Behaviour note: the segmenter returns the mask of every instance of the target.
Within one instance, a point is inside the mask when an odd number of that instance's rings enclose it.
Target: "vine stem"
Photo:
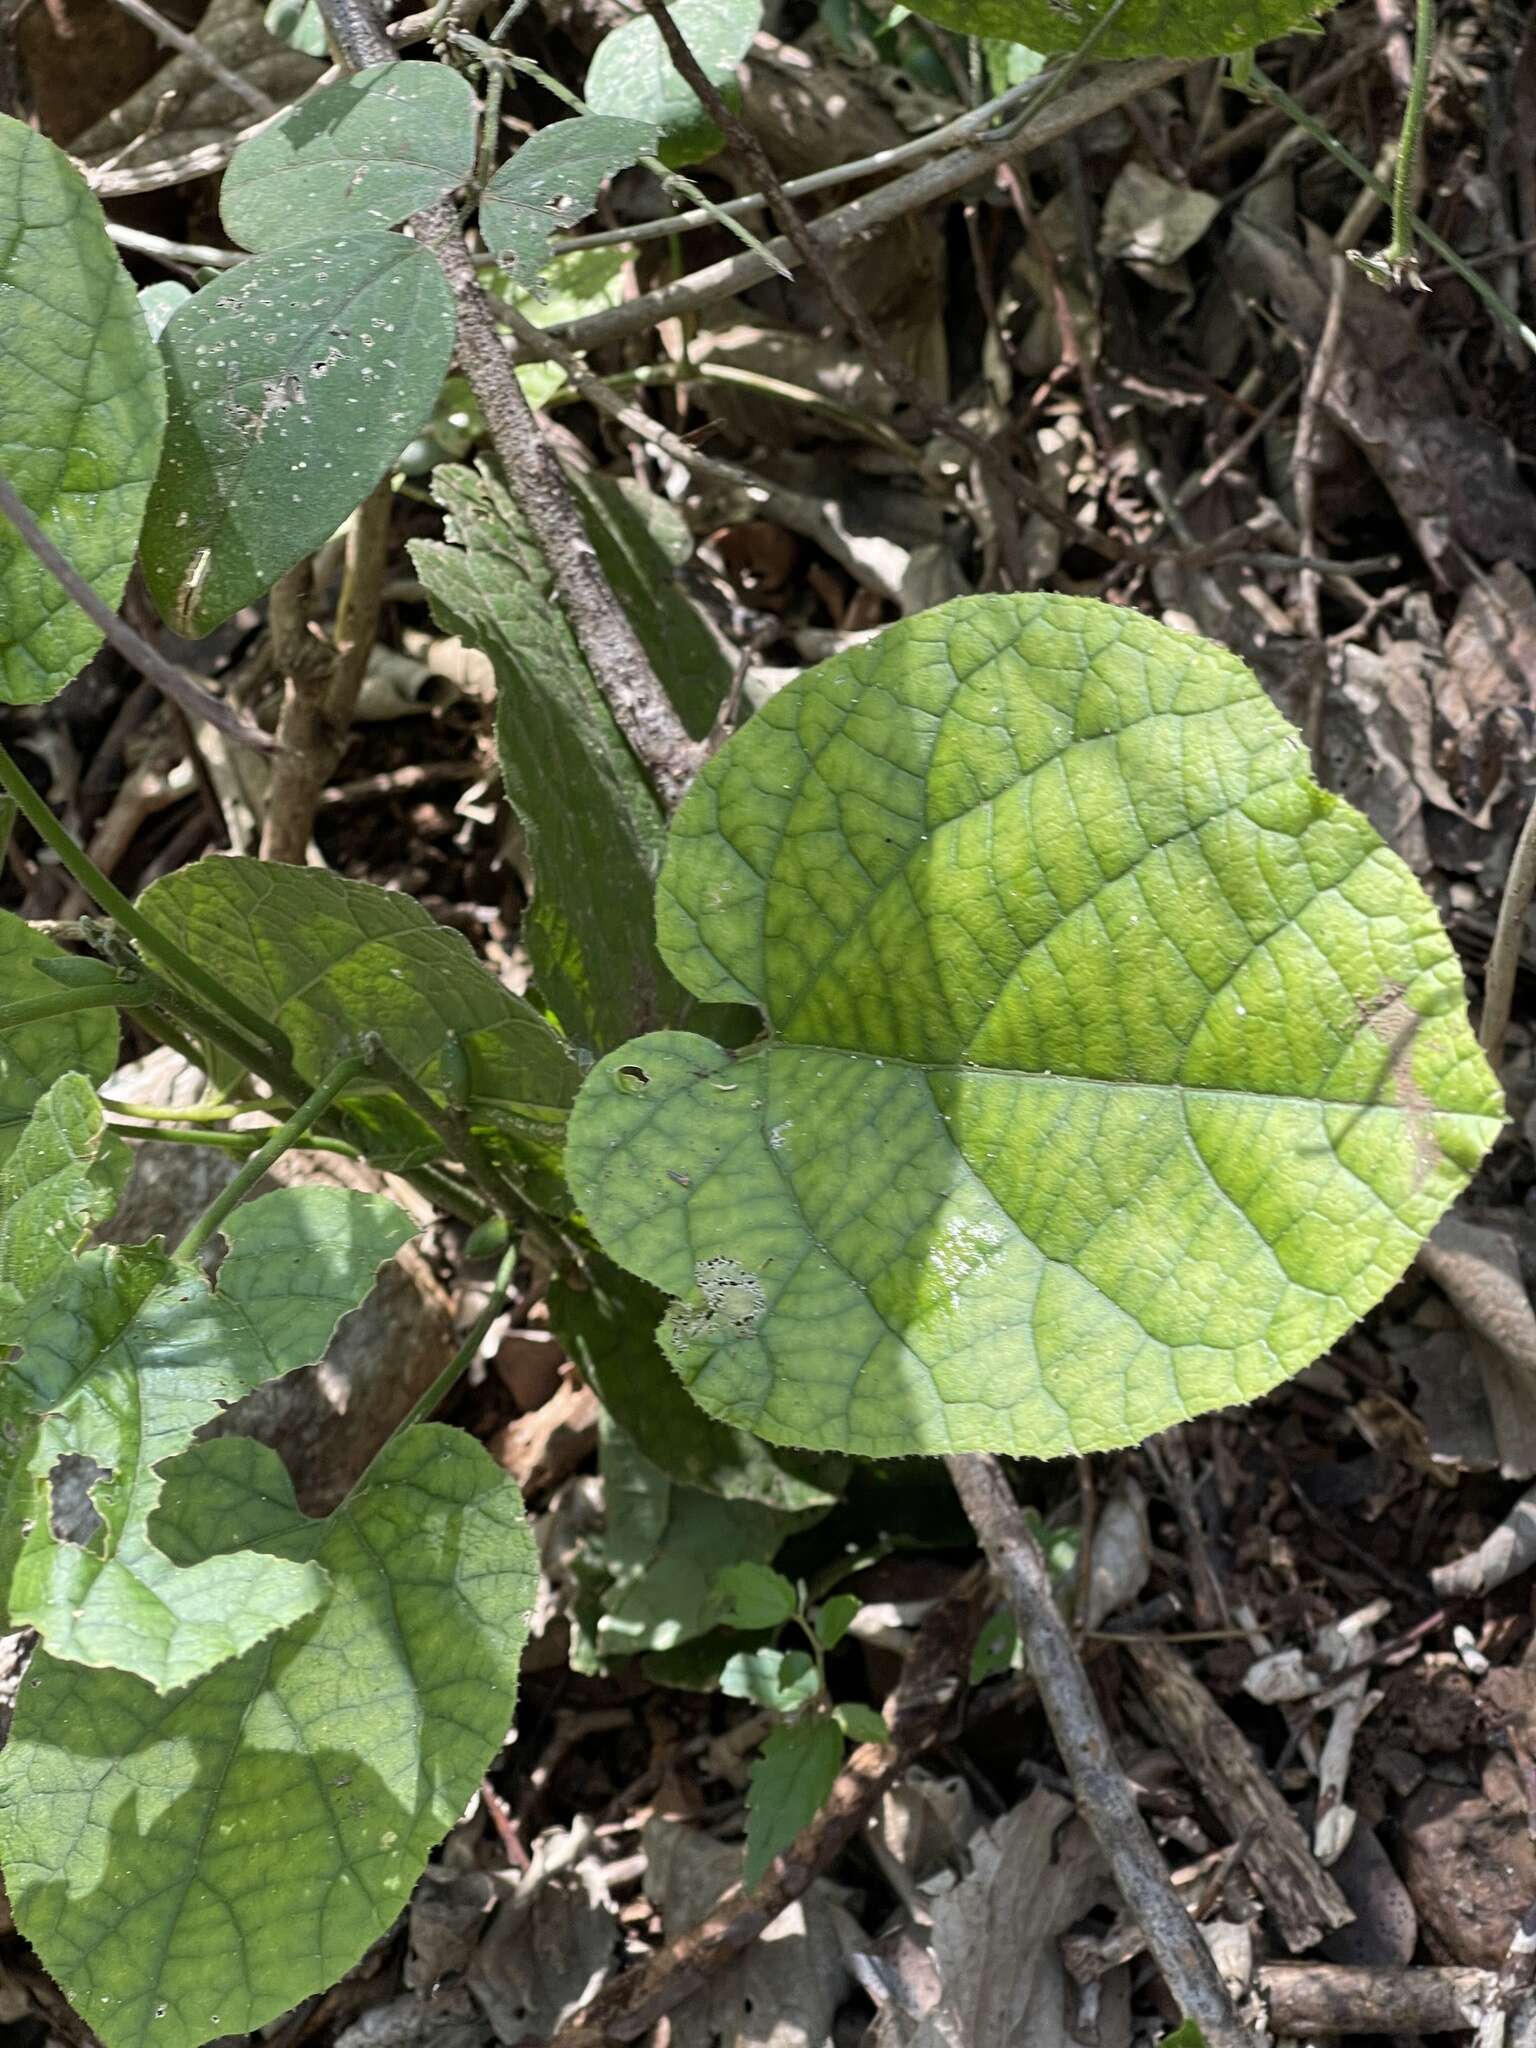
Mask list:
[[[520,1248],[515,1242],[502,1256],[488,1297],[478,1317],[453,1357],[391,1433],[385,1448],[408,1429],[429,1417],[462,1375],[472,1365],[491,1326],[504,1307],[520,1253]]]
[[[135,985],[125,978],[115,985],[74,989],[61,988],[58,992],[0,1007],[0,1034],[28,1024],[97,1008],[133,1008],[151,1006],[158,998],[158,991],[147,980]]]
[[[1435,0],[1417,0],[1413,65],[1409,90],[1404,109],[1392,185],[1392,238],[1382,260],[1394,275],[1427,290],[1418,276],[1414,250],[1414,200],[1435,33]]]
[[[1200,2029],[1207,2048],[1253,2048],[1205,1941],[1179,1897],[1120,1767],[1090,1683],[1053,1595],[1047,1563],[995,1457],[973,1453],[950,1455],[945,1461],[964,1509],[992,1565],[1017,1624],[1028,1666],[1070,1778],[1077,1804],[1175,2000]]]
[[[1248,76],[1248,84],[1351,172],[1361,184],[1389,205],[1393,202],[1393,190],[1255,63]],[[1536,334],[1457,251],[1416,215],[1409,215],[1411,229],[1421,243],[1433,251],[1483,303],[1494,318],[1536,356]]]
[[[192,1260],[240,1202],[244,1200],[278,1159],[300,1142],[346,1086],[367,1072],[367,1061],[360,1055],[340,1062],[253,1154],[189,1229],[178,1246],[175,1256],[182,1261]]]
[[[287,1061],[289,1054],[286,1038],[198,965],[136,908],[79,846],[37,792],[8,751],[0,745],[0,785],[71,876],[148,958],[158,960],[214,1008],[238,1022],[246,1033]]]

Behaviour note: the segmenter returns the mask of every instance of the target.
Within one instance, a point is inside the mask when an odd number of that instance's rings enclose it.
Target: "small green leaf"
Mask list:
[[[1304,751],[1249,671],[1230,654],[1118,607],[1061,596],[967,598],[906,621],[791,683],[712,759],[678,812],[658,893],[661,951],[679,980],[706,1001],[759,1001],[772,1036],[740,1054],[677,1031],[632,1041],[592,1069],[571,1120],[567,1167],[580,1207],[608,1252],[679,1299],[661,1335],[684,1380],[709,1413],[774,1440],[881,1456],[983,1448],[1044,1457],[1132,1443],[1191,1414],[1256,1397],[1311,1361],[1390,1287],[1499,1132],[1502,1099],[1467,1023],[1461,970],[1428,897],[1361,816],[1308,778]]]
[[[805,1651],[784,1651],[769,1647],[735,1653],[726,1663],[720,1677],[720,1690],[727,1696],[746,1700],[771,1711],[789,1715],[804,1705],[820,1690],[820,1679],[812,1659]]]
[[[315,0],[270,0],[262,19],[268,33],[291,48],[307,56],[322,58],[328,55],[324,19]]]
[[[159,339],[170,404],[164,454],[149,502],[142,547],[145,576],[162,617],[184,636],[205,635],[332,535],[428,419],[453,351],[453,299],[436,261],[422,246],[399,235],[369,230],[292,245],[238,266],[205,286],[172,315]]]
[[[116,1066],[119,1032],[116,1011],[105,1007],[73,1012],[0,1031],[0,1166],[8,1159],[37,1103],[56,1079],[76,1071],[95,1084],[106,1080]],[[49,971],[68,957],[19,917],[0,910],[0,986],[6,1006],[58,994],[58,983]]]
[[[830,1650],[843,1640],[863,1604],[857,1595],[841,1594],[833,1597],[820,1605],[815,1611],[812,1618],[818,1640],[823,1648]]]
[[[620,1429],[604,1424],[599,1463],[605,1486],[606,1528],[602,1549],[588,1563],[605,1577],[594,1625],[594,1648],[601,1659],[669,1649],[711,1631],[720,1619],[713,1586],[722,1567],[735,1562],[767,1563],[789,1536],[819,1520],[823,1508],[788,1514],[748,1500],[725,1500],[671,1483],[635,1449]]]
[[[388,63],[359,71],[304,99],[236,151],[225,174],[220,195],[220,216],[233,241],[258,252],[306,240],[322,220],[339,232],[390,228],[464,184],[473,171],[476,125],[475,96],[462,74],[444,65]]]
[[[654,1330],[665,1299],[597,1255],[588,1260],[585,1288],[557,1278],[548,1295],[551,1325],[608,1412],[646,1458],[675,1483],[728,1499],[741,1499],[789,1512],[831,1506],[844,1473],[840,1460],[768,1447],[749,1434],[714,1421],[692,1400],[656,1343]]]
[[[1335,0],[1212,0],[1123,0],[1121,11],[1092,51],[1096,61],[1151,56],[1198,58],[1232,54],[1309,27]],[[1034,51],[1063,54],[1075,50],[1109,9],[1112,0],[922,0],[921,15],[961,33],[1022,43]]]
[[[162,1515],[180,1532],[179,1564],[192,1570],[239,1542],[258,1543],[267,1564],[316,1574],[328,1592],[307,1620],[168,1697],[126,1674],[61,1664],[40,1650],[23,1682],[10,1739],[0,1759],[0,1853],[18,1926],[106,2048],[194,2048],[214,2036],[244,2035],[340,1978],[399,1915],[432,1847],[459,1817],[503,1738],[513,1710],[517,1665],[538,1575],[517,1491],[467,1434],[428,1425],[389,1444],[354,1495],[324,1522],[300,1515],[281,1464],[267,1448],[239,1437],[201,1443],[174,1466]]]
[[[108,238],[100,206],[65,153],[17,119],[0,115],[0,305],[0,467],[43,530],[109,607],[118,605],[127,581],[161,444],[166,411],[163,379],[133,284]],[[78,673],[102,642],[102,632],[70,601],[8,522],[0,517],[0,703],[29,704],[47,701]]]
[[[193,295],[190,287],[177,280],[164,280],[139,290],[138,301],[152,339],[157,341],[172,314]]]
[[[980,1629],[973,1651],[967,1683],[975,1687],[1013,1667],[1019,1646],[1018,1626],[1007,1609],[992,1614]]]
[[[1194,2020],[1186,2018],[1174,2029],[1163,2037],[1159,2048],[1205,2048],[1205,2038],[1199,2026]]]
[[[660,133],[659,155],[672,169],[703,160],[718,151],[724,138],[673,66],[654,21],[647,15],[634,15],[606,36],[596,51],[587,74],[585,98],[592,113],[630,117],[652,123]],[[669,11],[702,70],[729,101],[740,100],[736,72],[759,27],[762,0],[677,0]]]
[[[798,1599],[794,1585],[780,1574],[761,1564],[743,1563],[730,1566],[715,1576],[714,1591],[719,1603],[719,1618],[738,1628],[747,1629],[771,1628],[789,1619],[796,1611]]]
[[[0,1353],[16,1344],[21,1307],[61,1274],[92,1227],[112,1211],[125,1178],[130,1158],[126,1144],[106,1131],[101,1105],[91,1084],[80,1073],[63,1074],[39,1100],[0,1170]]]
[[[566,1049],[533,1007],[507,989],[476,960],[466,941],[404,894],[323,871],[222,856],[207,858],[154,883],[140,901],[144,915],[286,1033],[300,1074],[313,1084],[356,1049],[360,1034],[372,1031],[428,1092],[446,1102],[461,1057],[469,1066],[466,1098],[475,1125],[558,1132],[579,1077]],[[415,1115],[382,1095],[345,1096],[343,1103],[382,1160],[400,1164],[436,1155],[437,1143]]]
[[[159,1540],[155,1508],[195,1430],[242,1393],[322,1356],[336,1322],[364,1296],[378,1267],[413,1233],[408,1217],[389,1201],[335,1188],[282,1189],[236,1209],[223,1227],[230,1248],[211,1291],[199,1268],[170,1260],[154,1247],[98,1248],[55,1279],[25,1321],[11,1374],[42,1420],[30,1466],[33,1484],[32,1524],[14,1570],[9,1604],[14,1622],[35,1625],[56,1657],[136,1674],[161,1692],[181,1686],[313,1609],[324,1596],[324,1582],[313,1563],[282,1564],[242,1549],[185,1568],[172,1564]]]
[[[597,114],[552,123],[526,140],[490,181],[480,200],[480,225],[488,250],[524,284],[537,277],[548,261],[552,234],[570,227],[591,211],[603,183],[657,147],[658,131],[654,122]]]
[[[890,1729],[883,1716],[867,1704],[856,1702],[842,1702],[833,1707],[833,1716],[838,1726],[849,1741],[856,1743],[874,1742],[888,1745],[892,1740]]]
[[[822,1715],[775,1729],[766,1739],[761,1755],[750,1769],[747,1839],[743,1884],[749,1888],[756,1884],[776,1856],[786,1849],[822,1808],[836,1779],[843,1755],[843,1733],[830,1717]]]
[[[446,464],[434,471],[433,491],[447,515],[446,542],[416,541],[410,548],[440,626],[489,654],[497,674],[499,748],[507,797],[523,823],[535,872],[534,902],[525,933],[540,993],[568,1032],[596,1050],[610,1049],[646,1020],[678,1020],[697,1008],[658,960],[651,903],[665,835],[655,796],[597,689],[562,608],[554,601],[553,578],[505,487],[490,475]],[[657,607],[634,619],[663,678],[668,676],[670,611]]]

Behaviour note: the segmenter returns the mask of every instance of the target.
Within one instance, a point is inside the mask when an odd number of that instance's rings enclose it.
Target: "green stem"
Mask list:
[[[1383,260],[1393,271],[1407,273],[1414,267],[1414,218],[1413,203],[1434,41],[1435,23],[1435,0],[1417,0],[1413,68],[1399,139],[1392,186],[1392,237]]]
[[[137,984],[125,978],[121,983],[72,989],[62,988],[55,993],[0,1007],[0,1034],[27,1024],[92,1009],[109,1007],[124,1008],[144,1007],[158,1001],[159,991],[148,980]]]
[[[213,1123],[227,1122],[240,1115],[271,1113],[271,1105],[260,1100],[204,1103],[182,1106],[130,1101],[112,1098],[112,1105],[121,1115],[148,1122]]]
[[[1283,112],[1380,199],[1390,204],[1393,196],[1390,189],[1307,111],[1254,64],[1250,84],[1279,111]],[[1418,216],[1410,216],[1410,225],[1420,241],[1434,252],[1479,297],[1494,318],[1536,356],[1536,333],[1512,310],[1483,278]]]
[[[451,1156],[461,1160],[482,1189],[508,1214],[516,1214],[533,1205],[490,1159],[464,1115],[438,1101],[374,1034],[369,1033],[364,1040],[366,1062],[440,1138]]]
[[[146,956],[158,959],[216,1009],[224,1011],[260,1043],[287,1059],[289,1050],[285,1036],[251,1010],[140,913],[129,899],[101,872],[53,814],[4,747],[0,745],[0,785],[70,875]]]
[[[299,1142],[345,1087],[366,1071],[366,1061],[360,1056],[340,1062],[250,1158],[200,1218],[188,1229],[175,1254],[181,1260],[191,1260],[241,1201],[248,1195],[278,1158]]]
[[[265,1141],[261,1131],[243,1132],[218,1131],[204,1128],[181,1129],[157,1124],[146,1125],[116,1118],[107,1118],[107,1128],[122,1137],[143,1142],[195,1145],[232,1152],[249,1153]],[[330,1153],[355,1159],[360,1156],[354,1147],[339,1139],[309,1136],[298,1149]]]
[[[18,813],[18,808],[13,798],[6,796],[0,798],[0,866],[3,864],[9,849],[12,832]]]
[[[513,1244],[499,1262],[489,1295],[479,1317],[450,1362],[397,1425],[373,1462],[403,1433],[432,1414],[460,1377],[471,1366],[490,1327],[503,1308],[519,1256],[519,1248]]]

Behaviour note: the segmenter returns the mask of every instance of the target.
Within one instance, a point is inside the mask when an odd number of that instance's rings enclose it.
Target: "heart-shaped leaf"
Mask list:
[[[1191,1414],[1254,1397],[1309,1362],[1392,1284],[1498,1132],[1501,1098],[1467,1024],[1459,966],[1428,898],[1362,817],[1309,780],[1301,744],[1234,656],[1124,610],[1083,599],[1037,596],[966,599],[904,622],[780,692],[710,763],[678,814],[658,894],[662,952],[681,981],[708,1001],[757,1000],[772,1036],[738,1056],[690,1033],[658,1032],[611,1053],[590,1074],[571,1120],[567,1171],[592,1227],[612,1255],[677,1298],[663,1342],[706,1410],[775,1440],[880,1455],[982,1448],[1045,1456],[1134,1442]]]
[[[706,159],[719,149],[724,138],[674,67],[653,19],[637,13],[606,36],[594,55],[586,78],[585,97],[591,112],[651,122],[660,135],[659,155],[673,169]],[[761,0],[675,0],[670,14],[704,72],[728,99],[740,99],[736,73],[761,23]]]
[[[182,1569],[169,1561],[148,1528],[166,1476],[162,1469],[221,1408],[259,1385],[321,1357],[337,1321],[363,1298],[379,1265],[413,1234],[411,1222],[394,1203],[342,1189],[285,1188],[235,1209],[222,1229],[230,1247],[212,1291],[198,1267],[171,1260],[154,1246],[97,1249],[79,1259],[37,1300],[18,1335],[20,1354],[9,1373],[41,1420],[31,1460],[33,1511],[11,1582],[12,1621],[33,1624],[58,1657],[135,1673],[163,1692],[181,1685],[315,1608],[324,1586],[312,1565],[279,1565],[245,1550]]]
[[[436,262],[422,246],[399,235],[370,230],[285,247],[225,272],[174,312],[159,337],[170,405],[164,452],[149,503],[142,546],[145,577],[162,616],[184,636],[205,635],[332,535],[430,416],[453,350],[454,316],[451,294]]]
[[[1308,27],[1337,0],[1184,0],[1121,0],[1119,11],[1092,51],[1096,59],[1122,59],[1144,56],[1195,58],[1234,54]],[[1113,0],[925,0],[919,12],[927,18],[962,33],[1017,42],[1042,53],[1069,52],[1078,48],[1110,9]]]
[[[531,136],[497,172],[483,192],[480,208],[481,229],[489,249],[523,284],[536,277],[549,259],[551,236],[590,213],[604,182],[657,148],[658,130],[654,122],[607,115],[591,114],[554,123]]]
[[[164,382],[134,287],[106,233],[101,207],[65,153],[20,121],[0,115],[0,306],[0,467],[48,536],[108,605],[117,606],[125,587],[158,457],[165,418]],[[100,645],[103,634],[71,601],[6,521],[0,519],[0,703],[45,702],[72,679]]]
[[[38,1102],[53,1083],[65,1074],[78,1073],[95,1082],[105,1081],[116,1065],[119,1031],[116,1011],[102,1006],[0,1029],[0,1166],[9,1158]],[[19,917],[0,910],[0,989],[5,1007],[61,994],[60,984],[44,971],[44,965],[60,962],[68,956]]]
[[[62,1664],[40,1650],[29,1667],[0,1767],[0,1851],[18,1927],[107,2048],[192,2048],[214,2036],[243,2035],[338,1979],[396,1919],[434,1844],[459,1817],[508,1728],[537,1566],[516,1489],[467,1434],[429,1425],[389,1444],[352,1497],[324,1522],[301,1516],[281,1464],[266,1447],[235,1436],[202,1443],[173,1464],[154,1534],[186,1570],[250,1543],[267,1565],[317,1573],[327,1591],[309,1618],[169,1697],[126,1674]]]
[[[317,1084],[338,1061],[356,1052],[361,1034],[372,1033],[428,1092],[467,1108],[478,1123],[558,1134],[579,1076],[567,1049],[536,1010],[497,980],[474,956],[465,940],[406,895],[324,871],[223,856],[204,859],[153,884],[140,901],[144,915],[286,1033],[300,1075]],[[380,1161],[403,1164],[435,1155],[436,1144],[416,1115],[382,1096],[346,1095],[343,1105],[376,1144]]]
[[[258,252],[309,238],[320,220],[340,231],[392,227],[466,183],[473,170],[476,126],[475,95],[462,75],[445,65],[389,63],[356,72],[336,85],[311,94],[234,153],[220,191],[220,218],[232,239]]]

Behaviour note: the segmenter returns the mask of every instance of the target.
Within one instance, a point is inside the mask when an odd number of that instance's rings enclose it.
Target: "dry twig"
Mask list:
[[[1069,1772],[1077,1803],[1170,1991],[1187,2017],[1199,2024],[1208,2048],[1251,2048],[1207,1946],[1178,1895],[1115,1755],[1094,1694],[1053,1596],[1046,1562],[995,1458],[975,1453],[951,1456],[946,1461],[964,1509],[985,1550],[1011,1607],[1056,1743]]]

